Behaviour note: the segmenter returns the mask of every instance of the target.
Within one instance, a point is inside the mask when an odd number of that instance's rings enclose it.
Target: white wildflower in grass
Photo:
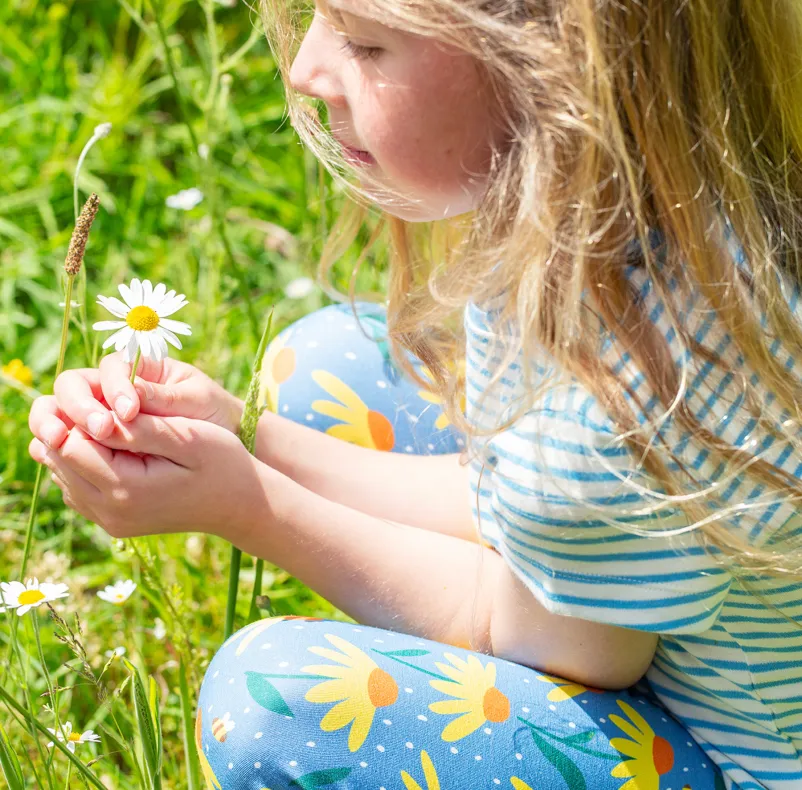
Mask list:
[[[156,617],[155,620],[155,626],[152,631],[154,638],[160,641],[166,636],[167,632],[164,622],[160,618]]]
[[[105,651],[105,656],[111,658],[115,659],[122,656],[127,652],[125,646],[119,646],[111,650]]]
[[[116,582],[114,585],[108,585],[101,591],[97,591],[97,596],[103,600],[117,605],[121,605],[127,600],[137,587],[136,583],[129,579],[128,580]]]
[[[75,745],[78,743],[100,742],[100,736],[91,730],[87,730],[82,733],[72,732],[72,724],[67,722],[59,728],[61,729],[58,733],[52,728],[47,728],[50,733],[54,734],[58,741],[65,742],[66,746],[71,752],[75,753]],[[46,746],[51,747],[54,745],[54,741],[50,741]]]
[[[171,208],[188,211],[194,208],[203,200],[204,196],[201,190],[195,187],[182,190],[176,194],[168,196],[165,201],[166,205]]]
[[[26,584],[16,581],[0,583],[0,588],[2,592],[2,598],[6,608],[17,610],[17,615],[22,616],[32,608],[37,607],[43,603],[55,601],[68,595],[68,585],[61,583],[56,584],[50,583],[39,583],[37,578],[27,580]]]
[[[121,283],[118,287],[125,303],[114,297],[98,296],[97,302],[123,321],[103,321],[93,324],[93,329],[100,331],[118,330],[103,342],[103,349],[113,345],[116,351],[125,350],[124,361],[133,362],[138,348],[145,357],[159,361],[167,356],[167,341],[179,349],[183,347],[176,334],[191,335],[191,330],[188,324],[166,318],[187,304],[184,294],[177,295],[174,290],[167,292],[165,284],[159,283],[154,288],[149,280],[141,282],[135,277],[129,286]]]
[[[300,299],[304,298],[313,292],[315,288],[315,283],[310,277],[301,277],[295,279],[288,283],[284,289],[285,295],[291,299]]]

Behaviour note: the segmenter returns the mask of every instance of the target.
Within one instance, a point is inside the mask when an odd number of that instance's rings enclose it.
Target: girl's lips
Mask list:
[[[365,164],[374,164],[375,162],[374,158],[367,152],[347,145],[340,140],[336,138],[342,149],[344,156],[350,161]]]

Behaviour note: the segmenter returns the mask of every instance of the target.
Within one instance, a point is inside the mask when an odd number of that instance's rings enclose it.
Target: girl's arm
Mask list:
[[[264,514],[239,533],[224,536],[246,552],[278,564],[360,622],[470,648],[563,676],[587,685],[615,689],[628,687],[644,674],[653,657],[658,637],[653,634],[548,613],[511,571],[501,556],[488,548],[435,531],[424,530],[389,522],[323,497],[264,464],[257,464],[261,490],[250,512]],[[444,512],[444,520],[457,524],[458,516]]]
[[[378,451],[349,443],[267,411],[259,421],[255,454],[262,461],[308,489],[327,499],[377,517],[475,542],[477,537],[471,513],[468,467],[460,463],[460,454],[420,456]]]

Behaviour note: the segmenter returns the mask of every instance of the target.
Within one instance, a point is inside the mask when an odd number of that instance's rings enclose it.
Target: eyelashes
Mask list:
[[[364,46],[356,44],[346,39],[340,50],[347,52],[352,57],[356,59],[361,59],[372,60],[378,57],[381,52],[381,48]]]

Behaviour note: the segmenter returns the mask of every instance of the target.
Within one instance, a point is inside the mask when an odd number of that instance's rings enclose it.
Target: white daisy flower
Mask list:
[[[76,743],[100,742],[100,736],[91,730],[87,730],[80,734],[77,732],[72,732],[72,724],[67,722],[60,727],[58,734],[53,728],[47,727],[49,732],[56,735],[57,741],[66,742],[66,746],[70,751],[74,753]],[[51,747],[54,745],[54,741],[50,741],[46,746]]]
[[[177,194],[171,195],[166,198],[165,202],[168,207],[188,211],[194,208],[203,200],[204,196],[201,190],[194,187],[177,192]]]
[[[123,321],[103,321],[93,324],[93,329],[100,331],[118,330],[103,342],[103,349],[114,345],[116,352],[125,349],[124,357],[127,362],[133,362],[138,346],[144,356],[159,361],[167,356],[167,341],[179,349],[183,347],[176,334],[191,335],[191,330],[188,324],[166,318],[188,303],[183,294],[176,295],[174,289],[166,293],[166,286],[160,282],[154,288],[149,280],[140,281],[135,277],[129,286],[121,283],[118,287],[125,303],[114,297],[98,296],[97,302]]]
[[[32,608],[37,607],[43,603],[55,601],[68,595],[68,585],[61,583],[57,584],[49,583],[39,583],[37,578],[27,580],[26,586],[17,581],[0,583],[3,602],[7,608],[16,608],[18,616],[22,616]]]
[[[285,295],[291,299],[301,299],[312,293],[315,288],[315,283],[310,277],[301,277],[295,279],[288,283],[284,289]]]
[[[115,584],[106,586],[104,590],[96,592],[98,597],[107,602],[119,605],[123,604],[130,596],[137,587],[136,583],[129,579],[128,580],[116,582]]]

